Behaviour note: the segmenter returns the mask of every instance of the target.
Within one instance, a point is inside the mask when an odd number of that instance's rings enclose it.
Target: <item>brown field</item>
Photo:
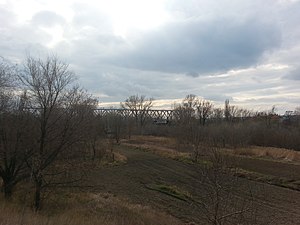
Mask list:
[[[115,146],[117,157],[122,163],[97,167],[88,174],[84,182],[77,187],[55,192],[45,206],[41,213],[37,214],[32,213],[28,207],[16,207],[16,200],[9,204],[0,204],[0,225],[8,225],[67,224],[71,225],[88,224],[120,225],[159,224],[207,224],[204,219],[205,215],[190,199],[197,200],[203,197],[204,187],[200,181],[199,165],[192,162],[187,152],[179,152],[176,142],[170,138],[156,137],[147,137],[135,136],[129,141],[123,141],[121,145]],[[230,159],[234,159],[238,168],[235,172],[238,177],[239,190],[233,194],[236,201],[249,197],[247,191],[251,187],[256,213],[255,223],[247,224],[300,224],[300,194],[298,190],[300,177],[299,153],[283,149],[253,147],[248,149],[232,149],[222,150]],[[224,174],[225,178],[230,178],[233,174]],[[202,163],[207,161],[207,156],[203,156]]]
[[[1,214],[0,215],[0,225],[16,225],[20,224],[25,225],[80,225],[84,224],[91,225],[101,224],[106,225],[125,224],[132,225],[139,224],[152,225],[156,224],[165,225],[171,224],[178,225],[182,223],[179,220],[165,213],[159,212],[149,207],[136,204],[130,204],[127,200],[118,198],[109,193],[102,193],[96,194],[90,193],[86,194],[80,193],[76,193],[73,197],[61,195],[60,198],[64,198],[65,200],[64,204],[69,206],[62,209],[61,207],[62,203],[58,206],[52,206],[48,203],[52,208],[48,207],[39,214],[34,213],[27,208],[25,210],[19,206],[4,204],[0,205]],[[49,216],[49,211],[53,210],[54,207],[56,212],[52,212]],[[156,218],[160,218],[159,222]],[[60,201],[57,198],[56,201]]]
[[[245,148],[241,148],[230,150],[231,153],[237,155],[246,156],[257,157],[267,159],[271,159],[276,160],[293,163],[299,163],[300,165],[300,152],[295,151],[287,149],[270,147],[265,147],[251,146],[253,147]]]

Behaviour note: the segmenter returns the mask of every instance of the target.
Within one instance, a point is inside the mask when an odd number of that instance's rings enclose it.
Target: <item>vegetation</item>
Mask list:
[[[224,109],[214,107],[212,102],[192,94],[185,97],[180,104],[174,106],[172,118],[167,118],[165,123],[153,123],[154,119],[158,120],[164,118],[151,118],[147,112],[153,108],[153,99],[137,95],[129,96],[120,106],[127,111],[118,110],[102,115],[97,113],[98,100],[75,83],[75,75],[66,64],[53,55],[43,59],[28,56],[22,68],[13,65],[1,58],[0,67],[0,182],[3,195],[0,199],[0,224],[179,224],[186,222],[193,222],[218,225],[225,224],[268,224],[257,212],[259,197],[255,198],[263,193],[252,189],[251,182],[275,185],[290,190],[299,191],[299,176],[291,171],[299,171],[300,129],[298,108],[284,117],[277,115],[275,107],[265,112],[254,112],[231,105],[229,99],[225,101]],[[147,201],[140,200],[138,195],[146,197]],[[173,205],[174,201],[180,205],[179,209]],[[66,209],[72,204],[71,210]],[[170,208],[164,206],[167,202]],[[132,185],[130,179],[134,180]]]
[[[128,202],[128,200],[115,197],[111,194],[107,193],[87,195],[83,193],[77,194],[66,194],[55,195],[53,200],[60,200],[60,205],[58,209],[59,213],[53,211],[53,208],[47,207],[46,209],[52,211],[51,215],[44,210],[38,214],[32,212],[26,208],[22,208],[11,203],[0,203],[0,208],[1,212],[0,217],[0,224],[3,225],[53,225],[57,224],[62,225],[80,225],[84,224],[89,225],[112,225],[119,224],[134,225],[139,224],[152,225],[156,224],[161,225],[167,225],[172,224],[177,225],[181,224],[180,221],[173,217],[145,206]],[[67,207],[63,209],[62,204]],[[70,209],[70,204],[73,207]],[[161,218],[158,221],[157,218]]]

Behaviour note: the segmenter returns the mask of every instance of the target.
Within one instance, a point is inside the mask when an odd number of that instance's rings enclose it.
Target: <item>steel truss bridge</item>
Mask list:
[[[170,120],[173,118],[174,114],[174,110],[143,110],[123,109],[109,109],[101,108],[99,109],[95,109],[95,113],[100,116],[105,116],[113,114],[122,116],[123,117],[127,118],[131,117],[142,116],[146,118],[157,119],[166,120]]]
[[[174,116],[176,112],[174,111],[176,110],[167,110],[161,109],[163,110],[141,110],[125,109],[121,109],[109,108],[111,109],[103,108],[96,108],[98,109],[94,109],[94,113],[99,116],[102,117],[112,115],[119,115],[125,118],[127,118],[134,117],[132,118],[140,117],[152,119],[157,120],[170,120],[175,117]],[[41,108],[26,108],[26,110],[30,111],[30,112],[35,114],[39,114],[41,110]]]

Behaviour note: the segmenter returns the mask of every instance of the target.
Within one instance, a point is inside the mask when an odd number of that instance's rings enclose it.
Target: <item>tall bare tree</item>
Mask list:
[[[237,118],[242,118],[243,116],[243,112],[244,110],[236,106],[232,105],[230,105],[228,98],[225,102],[225,106],[224,111],[225,120],[228,122],[232,122]]]
[[[224,110],[220,108],[213,108],[212,112],[212,116],[213,120],[217,122],[221,122],[223,118],[224,112]]]
[[[82,134],[81,129],[83,129],[86,123],[85,119],[89,117],[85,114],[91,114],[88,106],[95,104],[88,95],[78,87],[72,87],[71,85],[74,80],[74,75],[69,69],[67,64],[61,61],[56,56],[50,56],[45,60],[28,57],[26,63],[24,72],[19,77],[28,93],[32,106],[38,108],[35,117],[38,125],[35,138],[33,154],[29,161],[27,159],[27,164],[30,169],[35,187],[35,197],[34,206],[37,211],[41,208],[41,196],[43,188],[47,187],[54,180],[53,176],[60,174],[58,171],[50,172],[51,168],[56,168],[55,165],[59,156],[62,155],[81,139]]]
[[[194,120],[196,115],[195,107],[198,99],[196,95],[192,94],[188,94],[183,100],[181,104],[177,105],[174,106],[175,114],[175,118],[177,121],[177,123],[187,125],[188,125],[195,121]]]
[[[175,118],[177,123],[178,129],[176,129],[177,137],[177,141],[181,144],[185,145],[185,147],[192,148],[193,153],[195,162],[197,161],[200,153],[201,142],[203,141],[203,134],[202,129],[197,121],[197,105],[200,111],[200,100],[196,95],[190,94],[185,97],[180,105],[175,106]]]
[[[213,111],[213,105],[210,101],[203,99],[197,99],[195,106],[198,117],[199,117],[200,123],[201,124],[204,126],[208,118],[212,115]]]
[[[123,102],[120,103],[120,104],[122,108],[130,110],[136,121],[136,125],[140,128],[143,129],[144,126],[146,121],[147,110],[150,110],[153,106],[153,98],[146,98],[146,96],[142,95],[141,96],[137,95],[132,95]]]
[[[229,122],[231,117],[230,108],[230,106],[229,99],[226,99],[225,102],[224,114],[225,118],[226,121]]]

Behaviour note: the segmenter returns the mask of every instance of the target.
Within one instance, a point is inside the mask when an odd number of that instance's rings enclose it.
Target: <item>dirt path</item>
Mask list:
[[[166,184],[177,187],[190,193],[196,198],[203,195],[203,187],[199,181],[201,177],[198,166],[176,161],[171,159],[163,158],[149,152],[144,152],[133,148],[121,146],[118,150],[127,157],[128,161],[123,165],[95,170],[90,176],[90,182],[95,186],[91,191],[98,192],[109,192],[118,196],[126,198],[135,203],[151,206],[156,209],[165,211],[170,214],[180,219],[184,222],[195,222],[203,225],[203,213],[190,202],[181,200],[157,191],[148,189],[147,186],[155,184]],[[240,179],[240,191],[235,195],[240,198],[243,198],[244,192],[249,186],[255,187],[255,201],[260,213],[259,220],[272,222],[272,224],[300,224],[300,192],[290,190],[266,184],[251,182],[244,179]]]

